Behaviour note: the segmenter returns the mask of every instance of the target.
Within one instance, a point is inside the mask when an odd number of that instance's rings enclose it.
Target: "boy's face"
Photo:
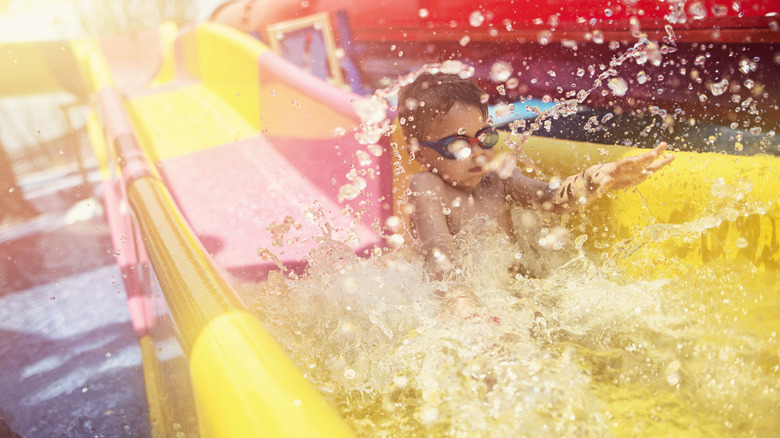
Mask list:
[[[446,182],[456,187],[467,188],[476,186],[487,172],[489,164],[494,155],[493,149],[484,149],[475,143],[470,146],[470,155],[463,159],[457,159],[445,158],[435,151],[421,145],[417,154],[418,159],[428,170],[437,174]],[[447,113],[432,122],[427,133],[421,140],[434,142],[450,136],[461,135],[469,137],[475,137],[477,132],[489,125],[484,119],[480,110],[472,106],[456,103]]]

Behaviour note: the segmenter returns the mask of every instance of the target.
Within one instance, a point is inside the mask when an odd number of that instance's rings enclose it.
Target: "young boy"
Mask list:
[[[434,279],[442,279],[453,270],[454,236],[470,220],[478,216],[494,219],[508,235],[515,236],[509,211],[513,205],[546,211],[561,212],[577,210],[604,191],[620,189],[637,185],[672,161],[674,156],[661,157],[668,144],[662,143],[651,151],[611,163],[596,165],[566,179],[554,190],[547,182],[529,179],[517,168],[505,180],[488,167],[494,155],[493,147],[498,141],[498,133],[488,124],[488,108],[483,98],[484,92],[472,82],[457,75],[441,73],[423,73],[399,92],[398,106],[404,134],[415,153],[416,158],[427,170],[414,175],[410,184],[412,194],[409,201],[413,209],[411,219],[421,243],[428,271]]]

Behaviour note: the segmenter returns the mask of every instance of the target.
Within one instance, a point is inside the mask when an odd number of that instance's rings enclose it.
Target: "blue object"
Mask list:
[[[279,41],[281,56],[299,67],[315,76],[325,80],[329,79],[328,56],[323,36],[321,32],[313,28],[305,28],[285,33],[284,38]]]
[[[496,113],[496,108],[500,105],[493,105],[489,106],[489,116],[493,118],[493,125],[498,127],[507,125],[514,120],[523,119],[533,119],[539,115],[528,108],[537,107],[542,112],[552,108],[557,104],[553,102],[546,102],[546,103],[539,99],[528,99],[524,102],[513,102],[514,108],[511,112],[507,111],[506,114],[498,115]]]

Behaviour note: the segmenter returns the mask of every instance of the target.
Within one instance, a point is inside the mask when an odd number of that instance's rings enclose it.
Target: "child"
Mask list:
[[[611,163],[596,165],[565,179],[555,190],[546,182],[529,179],[516,168],[506,180],[488,168],[494,154],[492,147],[498,142],[498,133],[488,124],[488,108],[483,98],[484,92],[472,82],[457,75],[441,73],[423,73],[399,92],[398,108],[404,134],[417,159],[427,170],[414,175],[410,184],[411,194],[409,202],[413,209],[411,219],[420,240],[427,268],[433,279],[442,279],[453,270],[454,236],[470,220],[478,216],[492,218],[510,236],[514,235],[510,214],[512,205],[552,212],[563,212],[577,210],[604,191],[630,187],[638,184],[671,162],[674,156],[661,157],[668,144],[662,143],[651,151]]]

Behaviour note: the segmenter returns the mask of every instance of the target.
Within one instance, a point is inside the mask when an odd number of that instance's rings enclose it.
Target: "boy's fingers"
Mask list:
[[[673,161],[675,157],[672,155],[656,161],[647,167],[647,171],[652,172],[659,170],[667,165]]]
[[[664,166],[673,160],[673,156],[668,157],[664,157],[660,160],[656,161],[663,153],[668,148],[668,144],[666,142],[662,142],[651,151],[646,152],[639,155],[635,156],[636,160],[635,163],[647,168],[647,170],[654,170],[650,168],[657,169]],[[657,166],[658,162],[662,165]]]
[[[633,172],[646,168],[657,159],[658,155],[653,151],[649,151],[641,154],[626,158],[624,162],[624,171]]]

